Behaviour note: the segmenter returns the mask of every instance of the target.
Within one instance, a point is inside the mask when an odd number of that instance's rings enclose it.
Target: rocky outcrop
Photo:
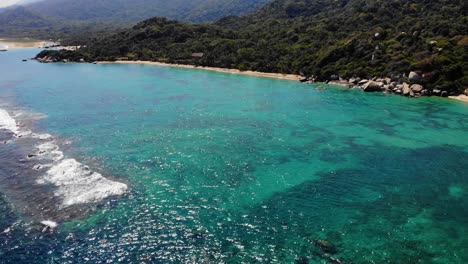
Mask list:
[[[354,85],[353,83],[346,81],[338,81],[334,80],[336,81],[330,81],[329,84],[341,86],[349,88],[353,87]]]
[[[410,96],[410,94],[412,91],[409,85],[410,84],[404,83],[403,82],[402,89],[402,94],[405,96]]]
[[[57,60],[51,57],[45,56],[47,57],[39,58],[34,58],[38,61],[42,63],[50,63],[57,62]]]
[[[413,71],[409,73],[408,79],[412,82],[416,83],[420,81],[421,80],[421,76],[415,72],[414,73]]]
[[[350,77],[349,82],[356,85],[357,84],[362,80],[359,78],[353,78],[355,77],[351,78]]]
[[[358,82],[357,84],[362,86],[363,85],[367,83],[368,82],[370,81],[366,79],[364,79],[359,81]]]
[[[417,93],[421,93],[424,89],[425,88],[421,85],[417,84],[413,84],[410,88],[413,92]]]
[[[400,82],[401,76],[395,76],[383,78],[359,79],[361,78],[354,77],[347,79],[335,75],[333,78],[338,80],[325,81],[325,83],[356,89],[360,89],[366,92],[383,92],[389,94],[396,94],[409,97],[434,96],[448,97],[450,95],[454,95],[453,93],[449,94],[447,91],[443,91],[436,89],[429,89],[418,83],[414,83]],[[300,81],[308,80],[307,83],[315,83],[317,77],[305,77]],[[415,80],[415,72],[411,72],[412,80]],[[321,90],[325,88],[319,86],[316,90]],[[464,92],[468,97],[468,88]]]
[[[370,81],[365,84],[364,83],[363,90],[366,92],[379,92],[383,90],[384,88],[384,84],[381,82],[374,81]]]

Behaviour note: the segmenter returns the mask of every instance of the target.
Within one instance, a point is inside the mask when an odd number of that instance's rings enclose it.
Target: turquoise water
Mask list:
[[[59,208],[56,200],[41,199],[43,207],[56,207],[44,213],[37,213],[35,197],[21,195],[32,191],[44,193],[30,178],[40,177],[31,173],[20,174],[26,184],[15,185],[6,164],[0,166],[0,233],[0,255],[1,263],[353,263],[468,263],[468,245],[468,104],[441,98],[407,98],[328,86],[323,91],[315,90],[315,86],[295,82],[186,69],[136,65],[48,64],[20,61],[35,54],[36,50],[18,50],[0,54],[0,99],[5,109],[42,114],[48,116],[29,124],[32,130],[51,134],[62,142],[63,152],[111,179],[129,185],[126,195],[111,197],[87,206],[84,214],[77,215]],[[43,232],[35,225],[45,217],[58,221],[59,226],[51,232]],[[0,147],[0,159],[10,160],[16,149],[9,143]],[[319,246],[318,239],[333,243],[333,251]]]

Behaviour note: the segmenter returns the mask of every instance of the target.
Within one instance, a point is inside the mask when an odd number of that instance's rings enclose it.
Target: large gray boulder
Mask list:
[[[413,72],[413,71],[409,73],[408,79],[412,82],[419,82],[421,80],[421,76],[415,72]]]
[[[417,93],[421,93],[422,90],[424,90],[423,86],[418,84],[412,84],[414,85],[410,85],[412,86],[410,87],[413,92]]]
[[[370,81],[365,84],[364,83],[363,90],[366,92],[378,92],[383,90],[383,88],[384,84],[381,82]]]
[[[468,90],[467,88],[464,92],[465,95],[468,96]]]

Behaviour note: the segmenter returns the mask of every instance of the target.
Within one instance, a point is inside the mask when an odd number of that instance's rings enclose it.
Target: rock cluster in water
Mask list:
[[[325,81],[325,83],[351,88],[361,89],[365,92],[382,92],[390,94],[396,94],[409,97],[434,96],[448,97],[450,95],[459,95],[438,89],[432,89],[424,87],[421,83],[423,78],[416,72],[410,72],[407,78],[392,78],[388,77],[384,78],[379,78],[375,77],[370,79],[362,79],[358,77],[355,77],[347,79],[341,78],[337,76],[331,76],[330,80]],[[312,83],[316,83],[317,79],[313,77],[304,77],[300,82]],[[468,96],[468,88],[463,93]]]

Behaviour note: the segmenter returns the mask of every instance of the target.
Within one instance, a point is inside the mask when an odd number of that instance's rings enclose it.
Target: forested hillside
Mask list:
[[[102,28],[122,28],[142,20],[156,16],[166,17],[188,22],[199,22],[214,21],[228,15],[238,15],[253,12],[268,1],[266,0],[173,0],[169,1],[163,0],[45,0],[21,6],[8,8],[6,12],[0,12],[0,19],[3,23],[0,29],[0,36],[52,37],[60,37],[84,31],[95,26]]]
[[[31,9],[45,15],[72,20],[81,20],[120,21],[135,22],[152,17],[157,16],[165,17],[184,21],[197,22],[213,21],[228,15],[237,15],[255,11],[261,6],[267,2],[267,0],[173,0],[169,1],[163,0],[62,0],[46,0],[27,6]]]
[[[466,2],[462,0],[372,0],[337,0],[333,1],[319,0],[275,0],[252,15],[241,17],[227,17],[214,24],[198,25],[185,24],[160,18],[149,19],[124,32],[105,38],[96,38],[87,43],[87,48],[76,53],[59,56],[83,57],[89,60],[113,60],[119,57],[127,57],[134,60],[148,60],[194,64],[270,72],[299,73],[318,76],[322,80],[334,75],[345,77],[358,76],[362,77],[377,76],[403,76],[412,71],[418,71],[423,77],[422,83],[429,87],[447,90],[460,90],[468,87],[468,52],[467,13]],[[194,52],[204,53],[203,58],[191,58]]]
[[[118,30],[131,27],[125,23],[107,23],[88,21],[72,21],[49,17],[27,8],[20,6],[19,7],[7,8],[0,13],[0,37],[24,37],[42,39],[60,39],[75,35],[85,36],[92,35],[99,35],[103,36],[107,34],[118,32]]]

